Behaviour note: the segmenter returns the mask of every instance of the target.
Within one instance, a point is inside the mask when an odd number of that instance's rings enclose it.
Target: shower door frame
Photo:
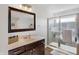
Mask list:
[[[59,18],[59,23],[58,21],[59,27],[58,26],[59,31],[60,32],[61,29],[60,26],[61,23],[60,16],[58,17],[47,18],[47,45],[49,45],[49,20],[55,18]],[[60,47],[60,42],[58,40],[57,45],[58,43],[58,47]],[[60,33],[59,32],[59,35],[60,35]],[[60,39],[60,38],[59,37],[59,39]]]

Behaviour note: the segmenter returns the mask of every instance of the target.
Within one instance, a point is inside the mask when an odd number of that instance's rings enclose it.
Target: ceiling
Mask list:
[[[74,8],[78,8],[79,6],[79,4],[32,4],[33,10],[36,14],[37,12],[37,15],[41,17],[46,17],[44,16],[48,17],[46,16],[50,15],[54,13],[61,12],[65,10],[73,9]]]

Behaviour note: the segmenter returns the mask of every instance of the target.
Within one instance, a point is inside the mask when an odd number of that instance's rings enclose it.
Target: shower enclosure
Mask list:
[[[68,15],[56,17],[49,18],[48,21],[48,40],[47,41],[48,45],[52,46],[53,47],[60,48],[64,50],[66,50],[74,54],[76,54],[76,45],[78,41],[77,32],[77,24],[76,17],[77,19],[76,15],[72,14],[74,15]]]

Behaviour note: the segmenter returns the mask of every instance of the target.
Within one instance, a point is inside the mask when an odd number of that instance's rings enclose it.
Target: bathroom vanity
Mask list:
[[[8,51],[8,54],[11,55],[44,55],[44,43],[45,41],[43,37],[38,36],[34,36],[26,35],[25,37],[21,36],[23,37],[19,36],[19,39],[18,36],[9,37],[8,44],[8,49],[9,47]],[[9,15],[8,20],[8,31],[9,33],[16,32],[28,31],[32,31],[36,29],[36,14],[31,12],[26,11],[11,7],[9,7],[8,12],[8,17]]]
[[[44,38],[40,37],[34,37],[30,39],[20,39],[16,42],[8,45],[9,49],[8,50],[8,54],[11,55],[44,55],[44,41],[45,43]]]

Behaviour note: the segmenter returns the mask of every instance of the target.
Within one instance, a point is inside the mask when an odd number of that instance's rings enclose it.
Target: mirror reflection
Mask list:
[[[24,13],[15,11],[11,11],[11,29],[23,29],[30,28],[34,28],[34,21],[33,17],[35,16]]]

